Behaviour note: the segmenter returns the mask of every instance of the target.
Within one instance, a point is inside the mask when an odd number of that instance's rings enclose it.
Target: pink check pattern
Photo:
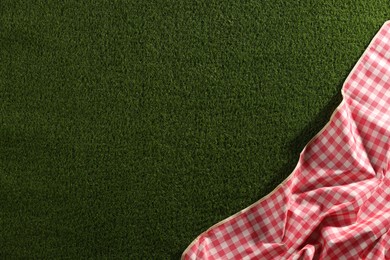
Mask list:
[[[384,24],[369,45],[349,75],[342,88],[343,100],[334,113],[328,123],[306,146],[301,153],[298,164],[289,177],[268,195],[247,208],[213,226],[195,239],[182,255],[182,259],[390,259],[390,141],[390,21]]]

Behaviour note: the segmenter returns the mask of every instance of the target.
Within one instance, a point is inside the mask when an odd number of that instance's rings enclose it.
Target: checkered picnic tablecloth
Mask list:
[[[182,254],[182,259],[390,259],[390,171],[389,167],[390,149],[390,20],[382,26],[347,78],[342,88],[343,100],[334,113],[328,123],[306,146],[301,153],[298,164],[289,177],[268,195],[247,208],[215,225],[197,237]]]

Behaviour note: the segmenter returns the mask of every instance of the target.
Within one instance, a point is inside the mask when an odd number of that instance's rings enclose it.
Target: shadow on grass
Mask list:
[[[342,101],[342,97],[341,92],[339,92],[333,96],[326,105],[308,125],[292,140],[288,146],[288,163],[281,168],[282,169],[277,170],[274,176],[270,182],[266,184],[267,188],[261,192],[259,199],[260,198],[265,196],[269,193],[278,185],[286,179],[292,172],[296,166],[301,152],[306,145],[330,120],[331,115],[336,109]]]

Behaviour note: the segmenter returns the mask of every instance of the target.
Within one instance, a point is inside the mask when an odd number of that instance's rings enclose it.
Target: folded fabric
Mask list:
[[[289,177],[268,195],[247,208],[215,225],[197,237],[183,253],[182,259],[390,259],[390,171],[389,167],[390,105],[390,21],[384,24],[369,45],[347,78],[342,89],[343,100],[331,117],[330,121],[305,147],[301,153],[298,164]]]

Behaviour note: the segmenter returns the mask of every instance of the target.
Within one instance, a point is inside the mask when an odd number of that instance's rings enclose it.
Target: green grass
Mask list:
[[[389,1],[321,0],[281,1],[277,0],[187,1],[139,1],[31,1],[1,0],[0,8],[0,258],[178,258],[191,241],[208,227],[246,207],[270,192],[291,173],[305,144],[324,126],[332,112],[341,100],[340,89],[346,77],[378,29],[390,16]]]

